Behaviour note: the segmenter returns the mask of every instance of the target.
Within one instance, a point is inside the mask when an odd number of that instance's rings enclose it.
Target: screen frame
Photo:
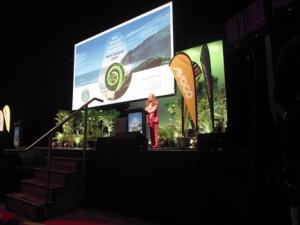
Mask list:
[[[72,98],[72,110],[76,110],[81,106],[74,106],[74,97],[75,99],[74,92],[76,91],[75,84],[75,78],[76,52],[76,48],[80,45],[90,41],[98,37],[102,36],[111,32],[126,25],[138,20],[148,15],[150,15],[162,9],[169,7],[169,13],[170,13],[169,17],[170,25],[169,23],[170,31],[170,45],[171,57],[170,62],[174,55],[174,27],[173,8],[173,4],[174,3],[170,2],[153,9],[146,12],[138,16],[126,21],[125,22],[111,28],[91,37],[84,40],[75,44],[74,47],[74,56],[73,75]],[[104,103],[94,102],[89,105],[88,108],[92,108],[100,106],[103,107],[108,108],[112,108],[118,106],[116,105],[120,105],[132,102],[141,101],[147,99],[147,97],[143,97],[141,98],[131,99],[114,102],[108,103]],[[157,97],[162,97],[171,96],[175,94],[176,92],[176,84],[175,79],[173,79],[172,90],[165,94],[157,94]],[[91,95],[90,99],[95,96]],[[158,68],[156,67],[151,67],[154,68]],[[83,101],[82,106],[84,103]],[[167,65],[169,64],[164,64]]]
[[[142,122],[141,120],[142,128],[141,133],[142,135],[146,135],[146,117],[144,109],[138,108],[134,109],[131,109],[127,111],[127,132],[131,133],[132,132],[137,132],[135,131],[129,131],[129,116],[133,114],[137,113],[141,114],[141,118]],[[138,132],[140,132],[139,130]]]

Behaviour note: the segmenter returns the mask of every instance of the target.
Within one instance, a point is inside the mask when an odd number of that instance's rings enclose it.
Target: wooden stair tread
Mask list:
[[[55,159],[68,160],[79,161],[83,161],[83,158],[74,157],[70,157],[58,156],[52,156],[51,159]],[[48,157],[45,158],[48,159]]]
[[[40,197],[31,195],[31,194],[20,192],[16,192],[14,193],[6,194],[6,196],[12,198],[26,202],[32,205],[38,206],[39,207],[45,205],[46,203],[45,199]]]
[[[51,164],[49,186],[49,191],[47,194],[47,188],[46,184],[47,176],[47,167],[40,165],[34,168],[34,165],[31,165],[32,173],[21,180],[21,191],[13,193],[6,194],[6,207],[11,210],[16,212],[23,216],[31,218],[35,220],[40,221],[64,212],[69,209],[76,207],[83,201],[81,194],[82,189],[80,181],[82,169],[84,161],[81,155],[72,153],[67,155],[53,155]],[[44,155],[41,155],[41,159],[49,158]],[[48,194],[48,203],[46,197]]]
[[[32,178],[33,179],[26,179],[22,180],[22,182],[27,183],[33,184],[38,186],[46,188],[46,182],[44,181]],[[50,189],[56,189],[65,188],[66,186],[64,185],[51,182],[50,185]]]
[[[61,174],[66,175],[78,173],[78,171],[77,170],[63,169],[65,170],[59,169],[54,169],[52,168],[50,172],[53,173]],[[33,169],[37,170],[46,172],[47,170],[47,168],[43,167],[38,167]]]

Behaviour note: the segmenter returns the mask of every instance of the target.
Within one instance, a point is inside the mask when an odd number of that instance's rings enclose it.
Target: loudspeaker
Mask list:
[[[98,138],[97,141],[96,146],[96,150],[111,150],[109,149],[118,150],[128,150],[126,149],[133,150],[146,150],[147,148],[147,143],[148,141],[146,137],[139,132],[123,132],[115,134],[115,137]]]
[[[112,137],[101,137],[103,138],[98,138],[96,144],[96,150],[103,150],[108,149],[112,147],[114,143],[114,138]]]
[[[198,134],[197,147],[198,150],[219,150],[227,148],[229,144],[228,135],[225,133],[208,133],[206,134]]]
[[[6,131],[1,131],[0,134],[0,158],[1,158],[4,151],[4,150],[9,148],[13,148],[12,142],[13,143],[11,135]]]
[[[117,145],[118,146],[122,146],[126,148],[137,149],[147,149],[147,139],[144,135],[139,132],[124,132],[122,133],[117,133],[115,137],[115,142]]]

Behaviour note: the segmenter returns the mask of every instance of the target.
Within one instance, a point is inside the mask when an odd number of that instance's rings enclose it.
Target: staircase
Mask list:
[[[6,208],[19,214],[37,221],[41,221],[58,214],[77,207],[80,205],[83,199],[84,188],[83,175],[84,174],[83,167],[83,160],[78,158],[52,156],[49,183],[49,188],[47,188],[47,168],[42,167],[34,168],[35,175],[34,178],[21,180],[21,192],[10,193],[6,195]],[[47,198],[47,191],[48,193],[48,201]]]
[[[48,160],[46,168],[35,168],[34,178],[22,180],[21,188],[20,192],[11,193],[6,195],[6,208],[19,214],[37,221],[41,221],[58,214],[79,206],[85,197],[85,167],[87,144],[87,123],[88,117],[87,113],[88,105],[94,101],[104,102],[103,100],[96,98],[92,98],[77,110],[73,112],[62,121],[44,134],[28,147],[24,150],[9,150],[5,152],[22,154],[33,151],[33,147],[37,145],[40,141],[47,137],[48,137]],[[84,109],[84,140],[81,158],[71,157],[71,153],[66,156],[52,156],[52,138],[54,133],[63,126],[63,125],[77,114],[82,112]]]

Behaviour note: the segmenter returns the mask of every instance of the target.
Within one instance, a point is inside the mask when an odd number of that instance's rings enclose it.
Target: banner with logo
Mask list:
[[[5,120],[6,129],[9,133],[10,131],[10,120],[11,122],[10,113],[10,109],[8,105],[5,105],[3,109],[4,118]]]
[[[212,75],[211,68],[210,55],[209,50],[207,44],[204,44],[201,50],[200,62],[203,74],[204,74],[206,91],[208,98],[210,111],[212,126],[213,129],[214,127],[214,107],[213,92]]]
[[[202,71],[200,67],[196,62],[192,61],[193,71],[195,83],[195,90],[197,90],[197,85],[199,85],[199,81],[201,77]],[[189,112],[187,108],[187,106],[184,102],[183,107],[183,129],[186,130],[187,130],[189,125],[186,121],[189,121],[190,116]],[[192,126],[193,130],[194,129],[196,128]],[[197,95],[196,93],[196,97],[197,99]],[[197,105],[197,100],[196,103]],[[197,94],[197,91],[196,92]]]
[[[0,131],[4,131],[4,116],[2,111],[0,109]]]
[[[8,132],[10,131],[10,120],[11,122],[10,113],[10,109],[8,105],[5,105],[2,112],[1,108],[0,111],[0,131],[4,131],[5,128]],[[4,126],[5,124],[5,127]]]
[[[197,112],[196,105],[195,84],[194,75],[192,62],[188,55],[184,53],[177,53],[173,58],[170,63],[170,67],[174,76],[178,86],[184,99],[184,101],[190,114],[192,120],[196,128],[197,126]]]

